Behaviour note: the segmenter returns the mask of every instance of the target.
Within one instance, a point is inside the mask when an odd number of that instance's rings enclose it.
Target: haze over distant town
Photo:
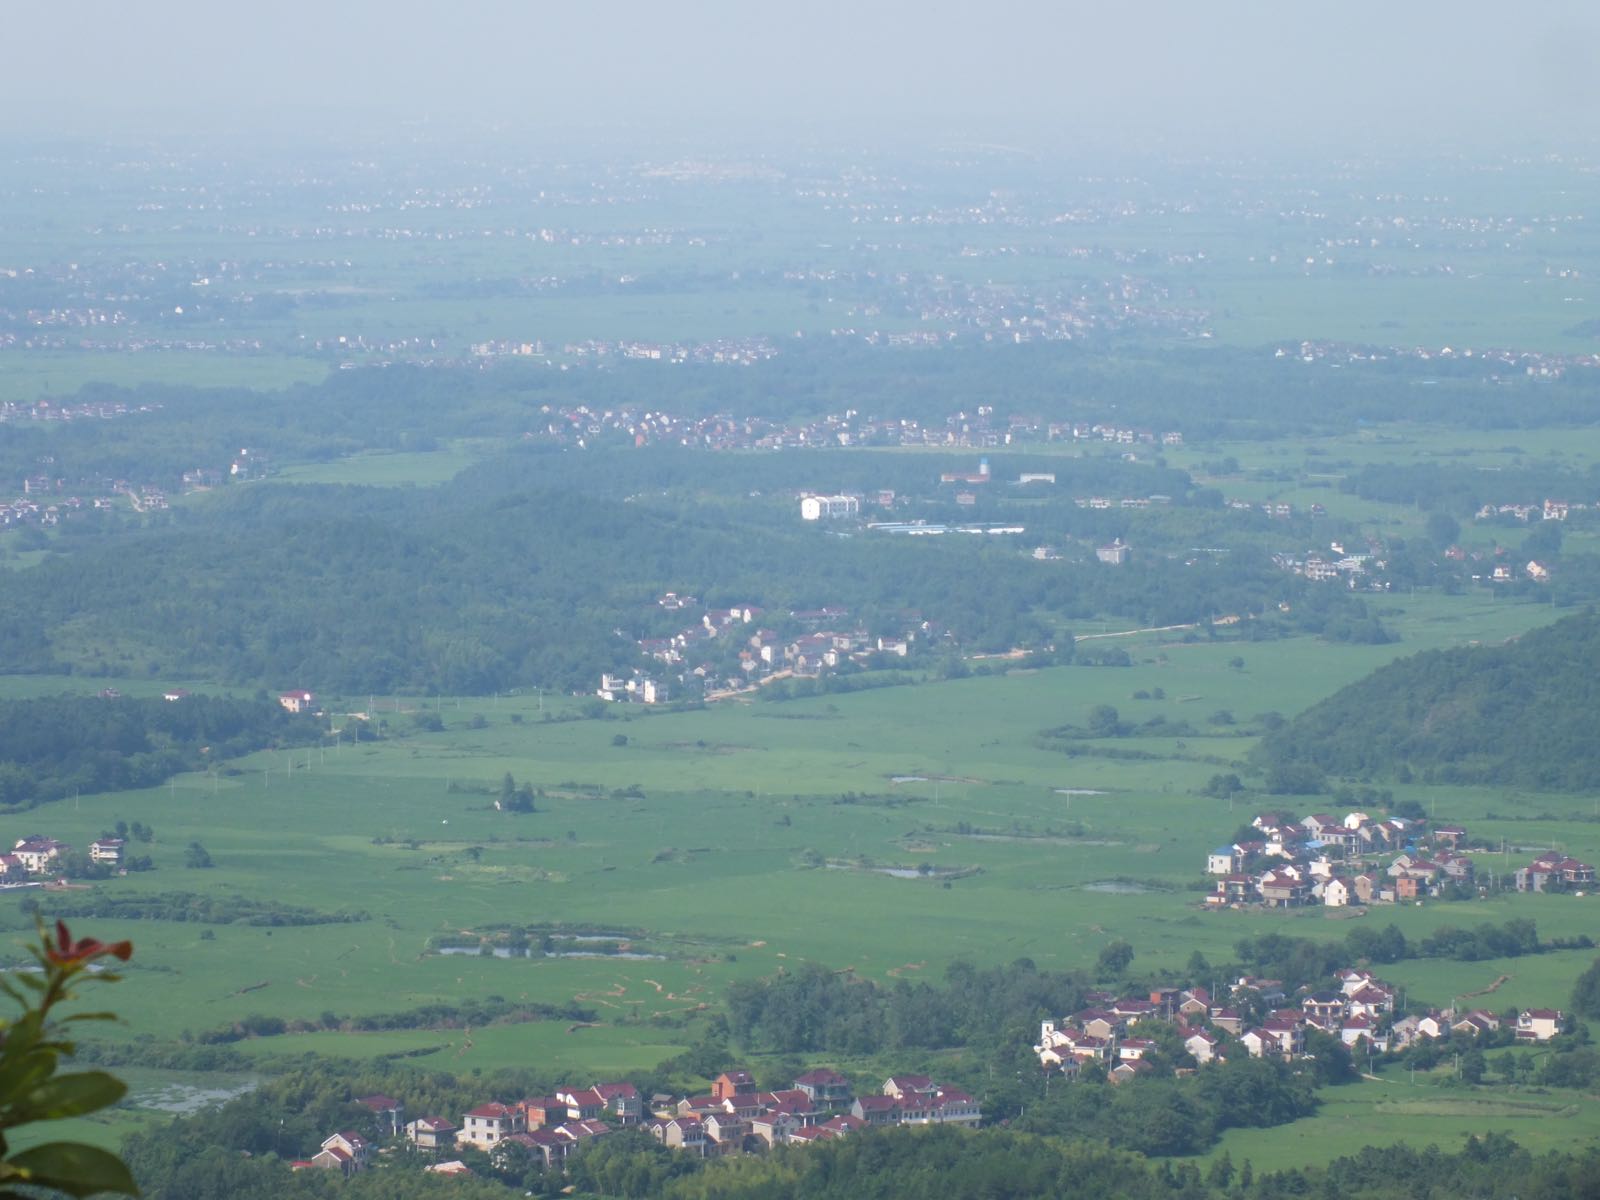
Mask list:
[[[287,3],[246,8],[177,0],[134,6],[67,0],[8,13],[8,43],[17,50],[0,86],[5,128],[24,133],[264,132],[296,142],[345,133],[475,134],[550,144],[606,136],[637,136],[714,150],[728,140],[778,146],[809,138],[863,145],[964,139],[1060,148],[1132,146],[1167,151],[1348,151],[1374,146],[1558,144],[1600,133],[1600,39],[1593,7],[1575,0],[1540,0],[1511,9],[1485,0],[1391,4],[1357,0],[1333,10],[1239,0],[1199,6],[1165,0],[1119,6],[1015,0],[980,6],[942,0],[786,5],[705,0],[666,5],[630,0],[581,6],[487,2],[450,9],[419,2]]]

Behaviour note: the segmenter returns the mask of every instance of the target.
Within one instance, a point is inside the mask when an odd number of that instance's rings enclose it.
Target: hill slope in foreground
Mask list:
[[[1393,662],[1303,712],[1263,741],[1258,754],[1268,768],[1307,764],[1334,775],[1408,779],[1412,774],[1433,782],[1501,784],[1552,790],[1578,790],[1600,787],[1600,746],[1595,715],[1600,699],[1600,614],[1590,610],[1534,631],[1506,645],[1429,651]]]

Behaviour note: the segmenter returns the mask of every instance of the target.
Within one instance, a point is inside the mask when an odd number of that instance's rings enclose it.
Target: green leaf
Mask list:
[[[9,1164],[28,1182],[53,1188],[81,1198],[105,1191],[138,1196],[138,1188],[124,1163],[114,1155],[100,1148],[80,1143],[58,1142],[32,1147],[13,1156]]]
[[[28,1092],[17,1106],[15,1119],[19,1122],[57,1119],[78,1116],[104,1108],[119,1101],[128,1089],[123,1082],[104,1072],[83,1072],[56,1076]]]
[[[0,1109],[5,1110],[3,1124],[17,1124],[29,1118],[16,1118],[12,1113],[16,1106],[23,1105],[32,1091],[50,1078],[56,1068],[57,1056],[49,1053],[32,1053],[4,1066],[0,1073]]]

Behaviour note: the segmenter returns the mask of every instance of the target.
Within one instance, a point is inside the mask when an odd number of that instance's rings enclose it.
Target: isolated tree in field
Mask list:
[[[192,841],[185,850],[184,859],[184,866],[193,869],[204,869],[213,867],[213,861],[205,847],[197,841]]]
[[[1578,1015],[1593,1018],[1600,1018],[1600,958],[1577,979],[1572,996],[1571,1007]]]
[[[496,808],[507,812],[530,813],[535,811],[533,787],[526,783],[518,785],[511,774],[507,771],[501,782]]]
[[[1233,773],[1219,774],[1212,775],[1203,789],[1205,795],[1218,798],[1227,798],[1243,790],[1243,785],[1238,775]]]
[[[1117,709],[1111,705],[1101,704],[1091,709],[1088,718],[1088,731],[1095,736],[1116,736],[1120,730],[1120,716]]]
[[[1429,541],[1436,547],[1443,549],[1453,544],[1460,535],[1460,526],[1458,521],[1447,513],[1436,511],[1427,516],[1426,530]]]
[[[1125,940],[1117,940],[1102,948],[1097,959],[1097,972],[1101,978],[1118,978],[1126,972],[1135,955],[1133,947]]]

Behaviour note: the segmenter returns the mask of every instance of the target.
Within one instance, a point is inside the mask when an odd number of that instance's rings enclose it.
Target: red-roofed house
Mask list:
[[[338,1170],[346,1177],[357,1170],[353,1156],[337,1145],[323,1148],[309,1160],[297,1160],[297,1164],[302,1161],[309,1167],[321,1169]]]
[[[1536,1041],[1541,1042],[1551,1040],[1564,1031],[1566,1020],[1564,1013],[1558,1010],[1530,1009],[1519,1013],[1515,1030],[1515,1038],[1519,1041]]]
[[[724,1072],[713,1082],[711,1094],[718,1100],[737,1094],[756,1092],[756,1086],[753,1078],[747,1070],[731,1069]]]
[[[517,1105],[523,1111],[525,1119],[525,1127],[529,1131],[561,1124],[570,1118],[571,1114],[565,1101],[555,1096],[526,1098]]]
[[[89,855],[92,862],[112,866],[120,866],[123,861],[125,841],[119,838],[100,838],[90,844]]]
[[[409,1122],[405,1127],[405,1133],[408,1140],[419,1149],[438,1150],[452,1147],[455,1143],[456,1125],[445,1118],[434,1116],[424,1116]]]
[[[1199,1031],[1189,1035],[1183,1042],[1185,1049],[1199,1064],[1204,1065],[1217,1057],[1218,1049],[1221,1043],[1219,1038],[1207,1031]]]
[[[352,1131],[343,1131],[330,1136],[323,1141],[321,1151],[309,1160],[313,1166],[325,1169],[336,1169],[346,1176],[367,1168],[371,1160],[371,1145],[360,1135]]]
[[[975,1098],[961,1089],[940,1086],[930,1098],[930,1120],[934,1123],[947,1123],[975,1127],[981,1123],[981,1109]]]
[[[851,1085],[848,1079],[840,1073],[824,1068],[806,1072],[795,1079],[795,1088],[805,1092],[815,1105],[826,1107],[838,1107],[847,1106],[853,1098]]]
[[[693,1116],[702,1118],[712,1112],[725,1111],[720,1098],[710,1094],[684,1097],[677,1102],[676,1113],[681,1116]]]
[[[295,714],[313,711],[316,700],[315,694],[309,690],[299,689],[291,689],[280,694],[279,699],[280,704],[288,711]]]
[[[50,838],[35,835],[19,839],[13,849],[13,856],[21,861],[28,872],[35,875],[47,873],[69,847],[65,844]]]
[[[1500,1027],[1500,1021],[1497,1015],[1485,1010],[1474,1010],[1458,1018],[1451,1026],[1452,1034],[1471,1037],[1486,1033],[1497,1031]]]
[[[757,1093],[732,1093],[721,1100],[721,1109],[726,1114],[733,1115],[747,1121],[766,1111],[770,1105]]]
[[[679,1149],[703,1157],[707,1154],[708,1146],[706,1134],[698,1117],[682,1115],[670,1118],[657,1118],[647,1123],[645,1127],[658,1142],[670,1148]]]
[[[643,1115],[642,1099],[633,1084],[625,1082],[599,1083],[593,1089],[603,1097],[606,1103],[606,1110],[618,1124],[626,1126],[637,1124]]]
[[[539,1160],[548,1168],[561,1166],[573,1144],[570,1140],[563,1138],[552,1129],[545,1128],[531,1131],[520,1131],[508,1134],[497,1142],[490,1154],[494,1163],[503,1169],[508,1166],[514,1154],[519,1150],[526,1158]]]
[[[710,1114],[702,1123],[712,1152],[721,1155],[733,1154],[743,1149],[744,1139],[751,1129],[750,1122],[734,1114],[724,1112]]]
[[[564,1090],[556,1092],[556,1098],[566,1105],[570,1119],[585,1121],[599,1117],[607,1108],[606,1097],[595,1088],[580,1090]]]
[[[851,1114],[869,1125],[884,1125],[897,1123],[897,1100],[894,1096],[870,1095],[857,1096],[852,1105]]]
[[[402,1132],[404,1108],[403,1103],[391,1097],[379,1094],[358,1098],[357,1102],[373,1113],[378,1129],[383,1136],[397,1136]]]
[[[789,1136],[787,1144],[792,1145],[807,1145],[829,1140],[839,1136],[839,1132],[827,1125],[820,1125],[801,1128],[793,1131]]]

